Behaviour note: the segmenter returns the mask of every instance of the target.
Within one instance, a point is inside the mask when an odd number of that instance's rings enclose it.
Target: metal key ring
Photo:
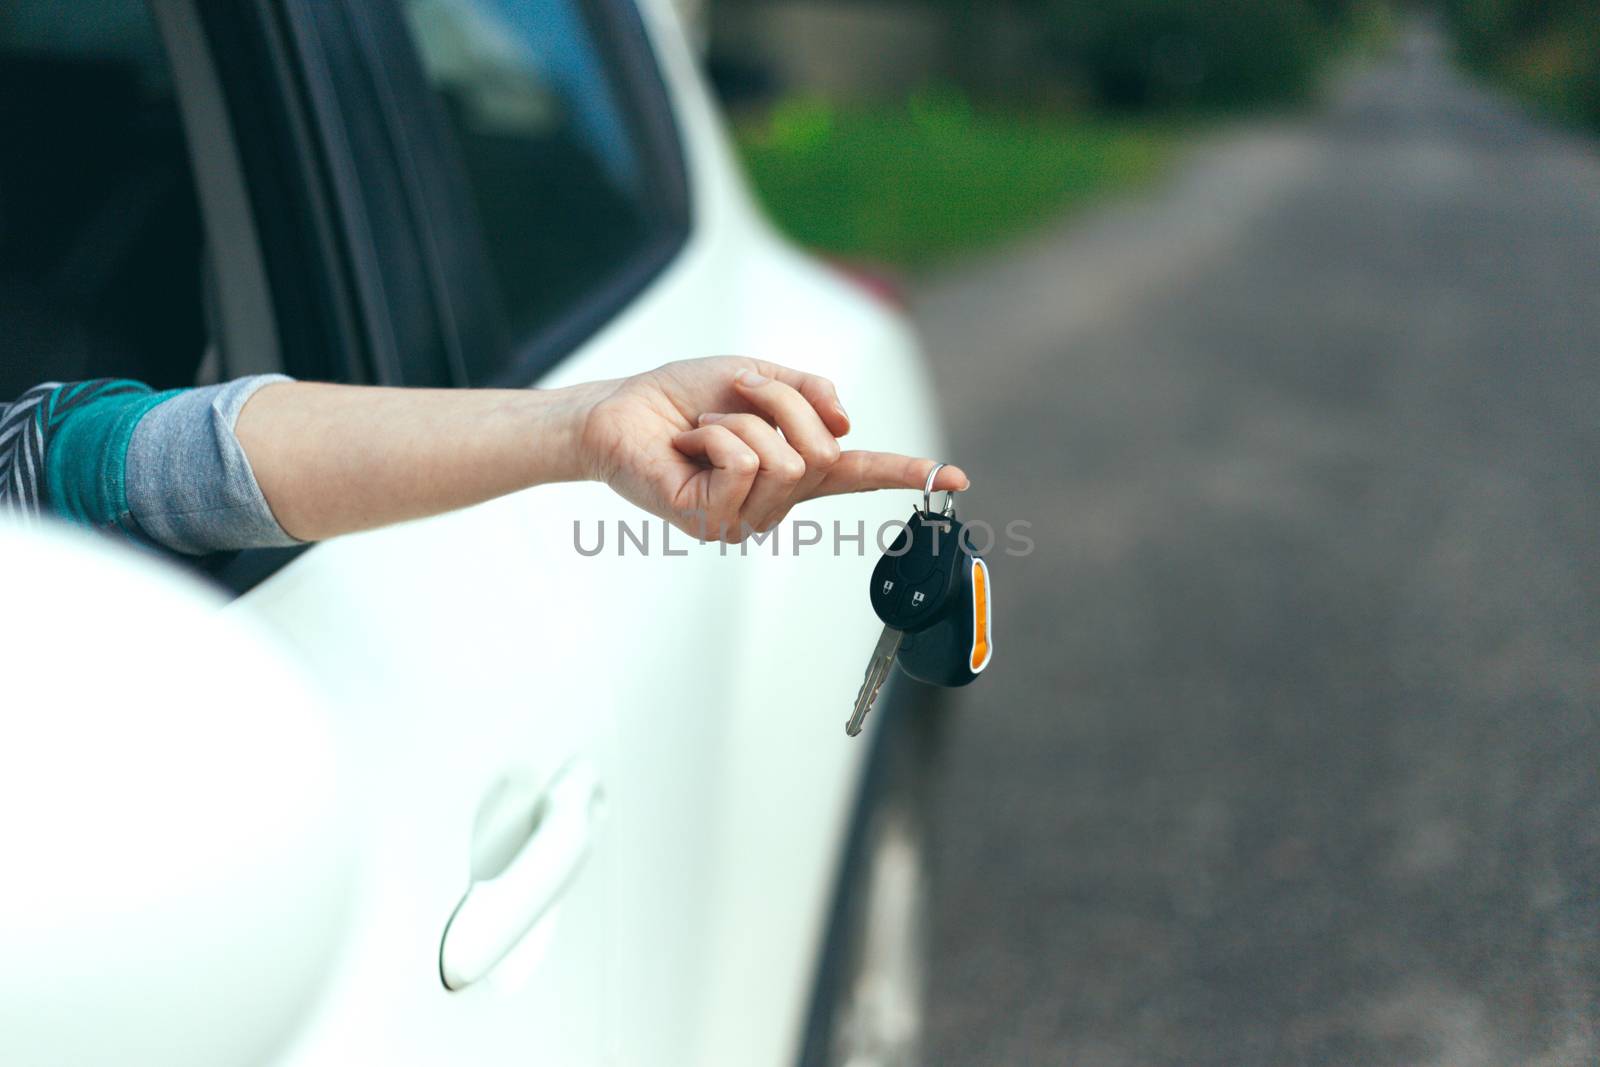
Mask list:
[[[939,471],[948,465],[941,462],[934,466],[927,477],[924,488],[924,505],[922,510],[924,514],[932,514],[931,499],[935,479]],[[946,490],[945,502],[941,514],[946,518],[954,516],[954,496],[955,490]]]

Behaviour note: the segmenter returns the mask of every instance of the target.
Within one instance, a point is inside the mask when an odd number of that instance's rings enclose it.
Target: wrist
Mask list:
[[[598,454],[591,430],[591,417],[597,404],[615,388],[615,382],[599,381],[558,388],[529,390],[527,394],[535,409],[529,452],[541,458],[542,473],[541,482],[560,482],[590,480],[605,480],[606,457]]]

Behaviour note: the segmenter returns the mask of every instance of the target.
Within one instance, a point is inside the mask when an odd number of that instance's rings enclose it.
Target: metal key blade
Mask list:
[[[889,674],[903,637],[902,631],[886,626],[869,661],[865,676],[846,727],[847,734],[853,737],[861,732],[863,721],[875,702],[878,693]]]

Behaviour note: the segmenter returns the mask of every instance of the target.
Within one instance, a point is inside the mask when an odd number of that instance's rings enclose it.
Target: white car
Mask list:
[[[897,678],[856,740],[842,729],[879,628],[865,595],[881,525],[910,514],[913,494],[883,493],[813,502],[790,518],[818,523],[742,551],[673,538],[597,484],[546,486],[467,511],[288,552],[253,552],[197,564],[202,576],[59,534],[7,535],[0,588],[60,573],[47,616],[72,629],[85,670],[52,690],[72,712],[30,750],[29,806],[0,815],[6,869],[35,872],[0,889],[0,1063],[188,1066],[894,1064],[914,1059],[920,1025],[922,852],[917,795],[936,718],[928,693]],[[0,396],[39,382],[124,374],[167,387],[278,369],[305,378],[427,386],[552,385],[627,374],[678,358],[736,351],[805,368],[834,379],[857,427],[849,445],[940,457],[943,443],[929,378],[905,321],[847,278],[786,246],[755,207],[669,0],[22,0],[0,27],[0,325],[8,339]],[[60,662],[61,631],[14,614],[4,636],[12,664]],[[116,863],[90,867],[84,812],[116,805],[170,816],[117,820]],[[112,642],[146,669],[110,680],[94,671],[94,650]],[[106,718],[125,774],[73,774],[74,744],[108,766]],[[167,791],[130,799],[142,779]]]

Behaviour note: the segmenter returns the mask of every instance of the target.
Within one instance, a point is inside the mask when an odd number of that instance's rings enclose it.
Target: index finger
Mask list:
[[[807,498],[884,489],[923,489],[929,473],[936,465],[936,461],[892,453],[855,450],[843,453],[816,488],[807,494]],[[946,464],[939,472],[932,487],[934,491],[961,491],[970,487],[970,480],[960,468]]]

